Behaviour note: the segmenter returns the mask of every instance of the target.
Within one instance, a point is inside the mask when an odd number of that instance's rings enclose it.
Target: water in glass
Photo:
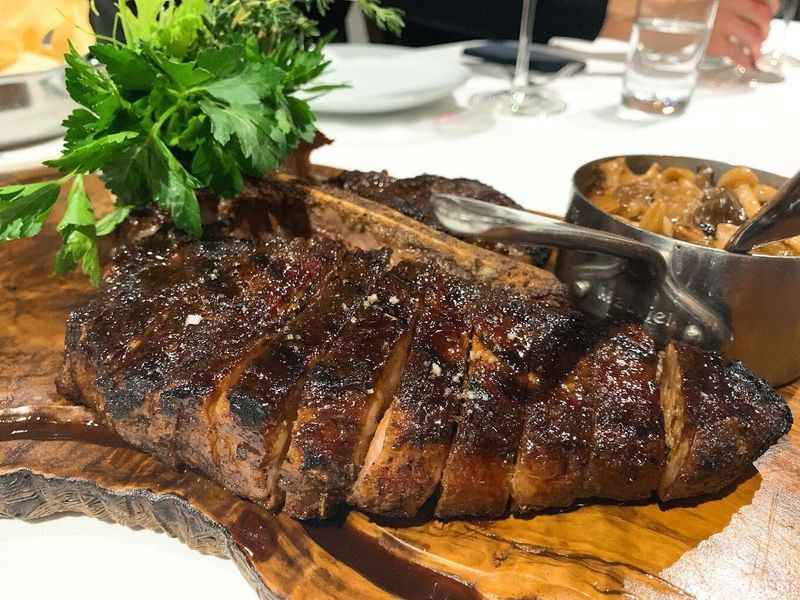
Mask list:
[[[688,103],[697,81],[699,63],[702,59],[709,36],[709,27],[704,23],[673,18],[640,18],[634,23],[623,90],[623,106],[647,112],[667,115],[681,113]]]

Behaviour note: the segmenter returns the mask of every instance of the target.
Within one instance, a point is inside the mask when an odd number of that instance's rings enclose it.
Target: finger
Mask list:
[[[770,5],[760,0],[738,0],[732,7],[735,14],[742,19],[748,21],[757,27],[761,32],[764,39],[768,35],[772,17],[775,14]]]
[[[761,47],[765,39],[766,39],[760,28],[748,21],[738,17],[731,18],[731,22],[723,29],[723,33],[735,36],[744,47],[748,49],[752,55],[756,58],[761,55]]]
[[[731,44],[743,46],[754,58],[758,58],[761,53],[761,46],[765,38],[758,27],[731,12],[728,11],[719,15],[714,25],[710,46],[716,46],[716,51],[720,51],[720,44],[728,42],[727,49]],[[714,43],[719,39],[719,44]]]
[[[727,57],[734,61],[736,64],[748,69],[751,69],[755,67],[755,60],[752,54],[748,53],[743,46],[735,42],[727,40],[721,43],[719,56]]]
[[[754,65],[754,60],[752,56],[745,53],[743,47],[730,36],[724,34],[716,29],[709,43],[707,53],[711,56],[727,57],[734,61],[735,63],[747,68],[752,68]]]

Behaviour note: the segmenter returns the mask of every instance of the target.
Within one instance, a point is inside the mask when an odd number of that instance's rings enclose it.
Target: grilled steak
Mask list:
[[[442,479],[442,493],[435,512],[444,517],[473,512],[486,515],[500,515],[505,511],[510,495],[516,453],[522,430],[527,403],[540,389],[558,363],[557,357],[567,355],[578,334],[576,314],[542,306],[517,295],[493,289],[482,294],[476,307],[466,386],[457,430]]]
[[[530,404],[518,453],[513,485],[514,509],[519,512],[573,504],[577,498],[597,496],[623,500],[648,498],[657,487],[665,462],[664,430],[659,401],[659,385],[657,377],[657,356],[652,338],[639,326],[626,326],[600,334],[600,339],[566,376],[543,393],[535,395]]]
[[[670,345],[663,356],[639,325],[599,325],[568,306],[553,276],[432,231],[384,207],[285,181],[261,184],[274,197],[289,186],[310,238],[293,237],[277,218],[252,241],[217,237],[195,243],[162,228],[118,252],[97,298],[74,311],[69,320],[64,367],[58,384],[64,395],[97,411],[127,441],[168,461],[201,471],[239,494],[300,518],[328,517],[348,503],[378,514],[409,516],[430,500],[439,516],[493,516],[572,504],[577,498],[672,499],[718,491],[748,472],[753,461],[791,427],[791,415],[784,401],[743,366],[683,345]],[[338,227],[338,241],[322,234]]]
[[[445,465],[460,409],[473,324],[470,310],[477,297],[477,288],[457,278],[449,276],[434,268],[428,268],[413,280],[419,290],[419,307],[414,334],[400,384],[373,438],[362,468],[350,496],[351,503],[371,512],[399,516],[413,516],[435,491]]]
[[[286,508],[291,514],[303,517],[327,517],[341,505],[359,471],[379,420],[398,383],[406,358],[417,303],[406,283],[391,271],[379,279],[345,326],[333,347],[312,366],[300,394],[300,402],[292,433],[291,442],[281,475],[281,486],[286,493]]]
[[[216,445],[222,473],[230,488],[241,495],[258,500],[269,506],[279,506],[284,497],[278,486],[278,475],[288,447],[292,425],[296,416],[301,384],[310,366],[329,348],[366,297],[376,279],[385,269],[388,257],[386,251],[351,252],[343,258],[336,277],[330,277],[304,309],[283,327],[245,368],[240,378],[221,398],[212,417],[218,432]]]
[[[717,354],[704,352],[682,344],[670,344],[666,350],[662,391],[669,460],[660,482],[658,495],[666,500],[716,492],[726,487],[771,445],[775,431],[789,431],[793,417],[781,397],[739,362],[727,363]]]
[[[440,226],[434,215],[431,200],[432,196],[439,193],[466,196],[501,206],[516,208],[522,208],[506,195],[478,181],[462,178],[448,178],[427,174],[405,179],[398,179],[391,176],[385,171],[375,172],[347,171],[329,180],[327,184],[378,202],[430,227],[438,230]],[[549,249],[531,244],[514,243],[508,244],[487,241],[479,243],[486,248],[541,267],[546,264],[550,254]]]

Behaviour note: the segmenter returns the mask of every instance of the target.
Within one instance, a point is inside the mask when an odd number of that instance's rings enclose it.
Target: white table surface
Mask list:
[[[365,170],[384,169],[404,177],[426,172],[479,179],[505,192],[527,207],[563,214],[568,204],[571,174],[578,165],[601,156],[635,153],[692,155],[748,165],[788,175],[799,167],[797,133],[800,121],[800,69],[787,69],[787,80],[781,84],[718,86],[701,85],[685,116],[646,123],[625,122],[616,117],[620,88],[619,65],[592,61],[587,73],[555,84],[554,88],[569,104],[565,114],[546,119],[518,117],[480,118],[466,123],[453,115],[472,93],[501,87],[505,80],[481,68],[449,101],[395,115],[321,119],[321,128],[336,143],[317,152],[314,161],[339,167]],[[137,599],[188,598],[195,600],[248,600],[255,597],[232,562],[197,554],[169,537],[146,531],[137,531],[80,517],[67,517],[34,524],[0,520],[0,597],[17,600],[59,598],[65,600]],[[800,56],[800,26],[794,24],[790,36],[790,50]],[[461,46],[453,44],[435,50],[460,61]],[[611,48],[601,41],[596,48]],[[14,155],[14,161],[31,157]],[[93,578],[89,586],[84,574]]]

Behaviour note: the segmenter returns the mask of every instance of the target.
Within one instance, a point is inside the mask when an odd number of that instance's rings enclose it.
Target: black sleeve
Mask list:
[[[519,35],[522,6],[522,0],[484,0],[480,1],[438,0],[389,0],[386,4],[402,8],[405,12],[406,28],[402,36],[401,42],[414,46],[457,41],[469,39],[516,39]],[[534,34],[534,41],[543,43],[555,36],[575,37],[594,40],[602,27],[607,7],[607,0],[538,0],[536,8]]]
[[[597,37],[603,25],[607,9],[607,0],[546,0],[538,2],[534,36],[536,42],[545,42],[552,37],[558,36],[578,38],[592,40]]]
[[[107,36],[111,36],[113,31],[114,22],[116,13],[116,0],[95,0],[95,4],[96,12],[91,10],[90,17],[90,21],[93,28],[96,33]]]

